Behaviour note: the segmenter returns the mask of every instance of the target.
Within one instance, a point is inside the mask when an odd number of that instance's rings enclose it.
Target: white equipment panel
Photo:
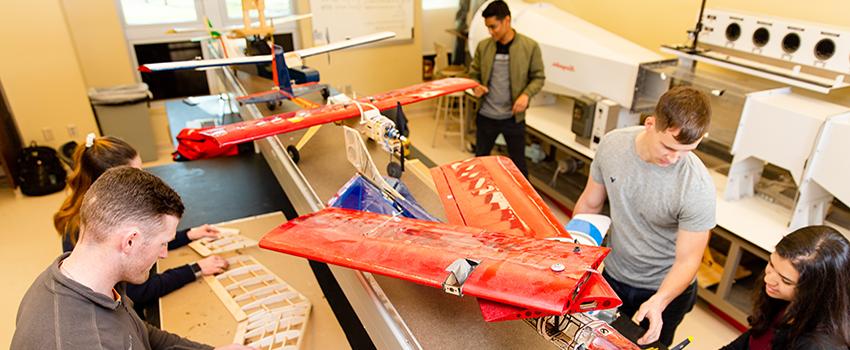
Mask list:
[[[799,189],[796,206],[799,208],[793,212],[790,227],[795,228],[823,222],[828,203],[824,204],[825,196],[810,181],[813,163],[806,164],[817,155],[815,146],[820,142],[822,130],[831,118],[850,116],[850,108],[798,95],[791,93],[790,87],[748,94],[741,117],[734,143],[731,152],[734,156],[729,172],[728,182],[724,196],[726,200],[735,200],[754,195],[755,186],[761,176],[766,161],[789,171]],[[807,209],[800,209],[801,200],[807,203],[814,201],[815,196],[821,205],[815,208],[807,204]],[[847,162],[837,162],[840,166]]]
[[[843,115],[830,118],[824,125],[820,137],[816,145],[803,178],[803,183],[794,209],[791,227],[800,227],[811,224],[823,224],[826,215],[829,207],[835,197],[846,204],[850,203],[850,183],[847,179],[850,174],[850,159],[846,153],[850,148],[850,112]]]
[[[845,74],[850,73],[850,29],[797,20],[716,9],[705,9],[703,16],[704,29],[700,34],[700,43],[722,47],[770,58]]]

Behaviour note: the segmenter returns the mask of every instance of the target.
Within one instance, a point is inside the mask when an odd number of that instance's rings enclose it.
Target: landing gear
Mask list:
[[[387,169],[386,169],[388,176],[398,179],[402,176],[403,170],[402,166],[399,162],[392,161],[391,162],[387,164]]]
[[[328,101],[327,100],[330,96],[330,90],[326,87],[322,89],[321,90],[321,95],[324,101]]]
[[[269,111],[273,111],[278,107],[282,105],[282,101],[276,100],[272,100],[274,101],[270,101],[266,102],[266,106]]]
[[[300,154],[298,149],[293,145],[286,146],[286,150],[290,158],[292,159],[293,163],[298,164],[300,160]]]

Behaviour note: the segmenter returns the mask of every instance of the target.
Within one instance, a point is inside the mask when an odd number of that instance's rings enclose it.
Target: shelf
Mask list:
[[[532,128],[556,142],[561,144],[573,150],[590,159],[594,158],[595,152],[588,147],[576,141],[576,135],[571,131],[572,119],[572,103],[562,98],[557,98],[554,104],[539,106],[532,106],[526,112],[525,120],[528,127]]]

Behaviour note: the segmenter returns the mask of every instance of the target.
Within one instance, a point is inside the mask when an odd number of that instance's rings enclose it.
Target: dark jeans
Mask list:
[[[675,330],[681,322],[686,314],[692,310],[696,301],[697,293],[697,284],[694,282],[681,294],[672,301],[662,313],[663,324],[659,340],[663,344],[669,348],[674,340]],[[603,271],[603,276],[623,302],[618,311],[624,316],[631,319],[643,303],[657,292],[653,290],[632,287],[628,285],[615,280],[609,275]],[[644,319],[641,323],[641,328],[648,329],[648,320]]]
[[[509,156],[525,177],[528,177],[528,173],[525,158],[525,122],[516,123],[514,118],[499,120],[489,118],[478,114],[476,118],[476,139],[475,156],[485,156],[489,155],[499,134],[503,134],[507,145]]]

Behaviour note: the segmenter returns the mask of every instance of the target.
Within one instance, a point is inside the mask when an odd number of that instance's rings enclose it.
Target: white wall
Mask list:
[[[445,30],[455,28],[454,18],[459,6],[455,6],[430,9],[423,6],[422,35],[421,46],[423,55],[432,55],[435,53],[434,48],[434,42],[438,42],[442,44],[452,53],[455,43],[455,36]]]
[[[72,139],[80,143],[88,132],[96,132],[97,128],[87,95],[85,82],[62,6],[59,0],[5,1],[0,14],[0,40],[3,44],[0,56],[0,75],[10,107],[25,143],[33,141],[54,147]],[[53,140],[47,141],[42,133],[47,128],[53,135]],[[67,129],[70,124],[76,128],[76,136],[70,136]]]
[[[420,0],[414,0],[414,40],[388,44],[379,44],[335,52],[330,54],[332,58],[330,64],[326,55],[315,56],[306,59],[307,65],[320,71],[322,81],[336,87],[350,85],[359,96],[378,93],[414,84],[421,82],[422,72],[421,46],[422,30],[422,9]],[[312,21],[298,21],[302,43],[307,47],[312,47]],[[298,9],[304,12],[309,11],[309,0],[294,0]]]

